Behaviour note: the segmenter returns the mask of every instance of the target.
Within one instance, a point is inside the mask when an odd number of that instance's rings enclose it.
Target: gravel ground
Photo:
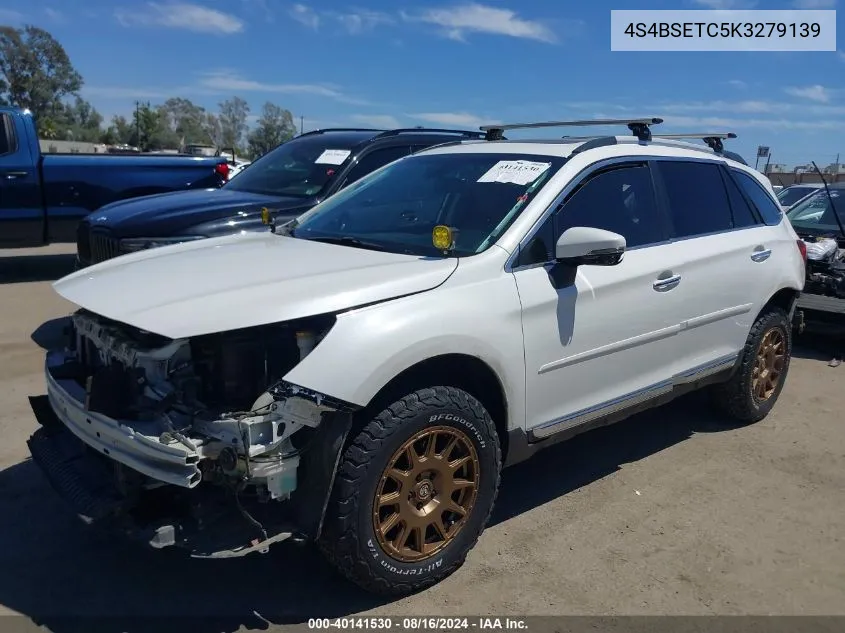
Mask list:
[[[50,322],[74,309],[53,292],[49,283],[71,269],[71,246],[22,251],[0,251],[0,431],[5,441],[0,446],[0,567],[0,613],[24,615],[13,622],[30,627],[41,625],[55,631],[92,630],[91,622],[66,616],[97,616],[97,631],[160,630],[161,621],[138,616],[198,616],[190,631],[231,631],[305,622],[310,618],[360,614],[397,615],[544,615],[845,614],[845,429],[842,405],[845,365],[831,369],[821,348],[801,346],[796,351],[785,390],[771,416],[754,426],[727,429],[694,395],[538,454],[533,460],[505,472],[494,519],[460,571],[428,592],[389,603],[347,586],[309,547],[281,544],[266,555],[221,562],[190,560],[171,552],[150,553],[87,530],[67,510],[29,460],[25,441],[36,425],[26,398],[43,393],[42,348],[56,333]]]

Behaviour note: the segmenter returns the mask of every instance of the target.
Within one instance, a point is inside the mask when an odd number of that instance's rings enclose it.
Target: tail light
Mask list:
[[[802,260],[806,266],[807,260],[807,248],[806,244],[803,240],[799,239],[797,242],[798,249],[801,255]]]
[[[230,170],[229,166],[227,162],[223,162],[216,165],[214,170],[223,180],[224,182],[228,181]]]

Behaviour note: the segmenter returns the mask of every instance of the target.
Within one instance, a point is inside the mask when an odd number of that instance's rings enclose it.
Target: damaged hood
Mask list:
[[[388,253],[298,239],[267,233],[249,233],[174,245],[122,256],[78,271],[52,284],[58,294],[73,303],[96,314],[174,339],[249,327],[338,311],[432,289],[444,282],[458,266],[457,260]]]

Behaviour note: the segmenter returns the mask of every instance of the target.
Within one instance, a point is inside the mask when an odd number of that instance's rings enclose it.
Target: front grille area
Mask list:
[[[86,221],[81,221],[78,226],[77,231],[77,256],[80,262],[84,265],[89,264],[91,256],[89,235],[90,231],[90,226]]]
[[[107,229],[94,228],[89,232],[88,239],[89,255],[88,259],[89,263],[94,264],[116,257],[120,255],[118,238],[114,237]]]

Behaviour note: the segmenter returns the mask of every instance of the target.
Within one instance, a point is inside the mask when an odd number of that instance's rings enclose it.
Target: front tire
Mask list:
[[[492,418],[476,398],[452,386],[421,389],[398,400],[379,413],[352,439],[342,456],[318,545],[333,565],[350,580],[369,591],[387,595],[409,594],[430,586],[454,573],[462,564],[488,522],[499,487],[501,460],[499,440]]]
[[[740,356],[740,364],[733,376],[726,382],[715,386],[713,390],[714,401],[721,410],[739,422],[754,423],[767,416],[775,404],[783,388],[790,364],[792,347],[792,328],[786,313],[782,308],[770,307],[760,314],[752,327]]]

